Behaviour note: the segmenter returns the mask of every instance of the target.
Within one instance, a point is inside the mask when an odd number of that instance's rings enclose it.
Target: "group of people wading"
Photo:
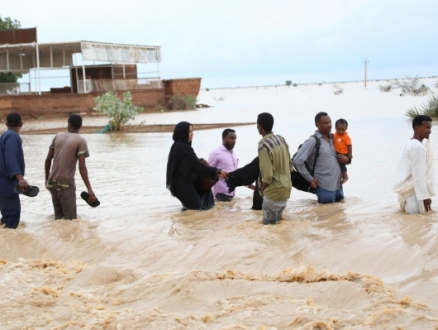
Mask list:
[[[352,159],[352,144],[347,132],[348,122],[344,119],[336,120],[336,133],[332,135],[332,120],[326,112],[320,112],[315,117],[316,132],[303,143],[292,159],[286,139],[273,133],[274,117],[268,113],[260,113],[257,118],[257,129],[262,138],[258,144],[258,156],[246,166],[238,169],[238,160],[233,150],[236,142],[236,131],[227,128],[222,135],[223,145],[211,152],[208,161],[198,158],[191,146],[194,126],[187,122],[179,122],[172,133],[174,142],[169,153],[166,177],[166,186],[174,196],[181,201],[183,209],[208,210],[214,206],[215,200],[228,202],[233,199],[235,187],[244,185],[253,190],[253,209],[263,209],[263,224],[277,224],[281,219],[293,186],[298,186],[292,177],[301,179],[309,191],[316,194],[319,203],[325,204],[342,201],[344,197],[342,186],[348,179],[346,164],[350,164]],[[71,114],[68,119],[67,132],[57,134],[50,145],[45,164],[45,175],[46,187],[51,193],[55,219],[76,219],[76,190],[74,176],[78,162],[81,176],[88,191],[80,194],[92,207],[99,204],[89,182],[85,159],[89,154],[86,141],[79,134],[83,119],[78,114]],[[406,144],[397,170],[393,191],[397,193],[401,210],[413,214],[431,211],[431,198],[434,194],[433,159],[429,137],[431,133],[432,118],[420,114],[412,120],[413,136]],[[7,131],[0,136],[0,198],[1,226],[8,228],[16,228],[20,222],[21,206],[18,194],[30,195],[35,192],[25,179],[25,164],[22,143],[19,133],[22,126],[21,116],[17,113],[10,113],[6,119]]]
[[[44,166],[46,187],[51,193],[55,219],[63,219],[72,220],[77,218],[75,175],[77,163],[79,163],[79,172],[88,191],[82,193],[83,198],[91,205],[99,205],[97,199],[92,189],[89,181],[85,158],[89,156],[87,144],[85,140],[79,133],[82,123],[82,117],[77,114],[71,114],[68,118],[67,132],[58,133],[51,142]],[[15,229],[19,225],[21,214],[21,206],[19,194],[23,194],[34,197],[38,192],[38,188],[29,185],[24,178],[25,172],[25,164],[22,143],[19,133],[23,124],[21,117],[18,113],[9,113],[6,120],[7,131],[0,136],[0,199],[1,223],[3,227]]]
[[[235,186],[246,186],[254,190],[252,209],[263,209],[263,224],[275,224],[280,221],[290,195],[293,185],[291,173],[296,172],[306,181],[310,191],[315,193],[320,204],[339,202],[345,198],[342,186],[348,179],[346,165],[352,163],[352,144],[347,132],[348,122],[344,119],[337,120],[335,125],[336,131],[333,135],[331,117],[323,111],[314,116],[317,129],[300,147],[292,159],[288,144],[282,136],[273,133],[274,117],[269,113],[260,113],[257,118],[257,129],[262,138],[258,144],[258,155],[250,164],[238,169],[238,160],[233,150],[236,142],[236,132],[231,129],[225,129],[222,135],[223,144],[211,153],[208,162],[197,157],[192,147],[194,126],[187,122],[181,122],[176,125],[173,136],[174,142],[170,150],[167,167],[166,186],[174,196],[181,201],[183,209],[207,210],[213,207],[215,200],[228,202],[233,199]],[[401,158],[393,191],[399,194],[400,208],[408,213],[423,213],[431,210],[431,198],[434,194],[433,169],[433,160],[429,137],[432,125],[432,119],[424,114],[413,118],[412,126],[414,131],[413,137],[407,142]]]

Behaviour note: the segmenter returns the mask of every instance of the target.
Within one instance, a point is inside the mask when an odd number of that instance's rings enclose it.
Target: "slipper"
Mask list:
[[[100,205],[100,201],[96,198],[97,199],[93,202],[92,203],[88,202],[88,198],[91,196],[88,194],[88,192],[83,191],[81,194],[81,198],[88,204],[92,207],[96,207]]]
[[[37,186],[33,186],[29,185],[28,188],[28,190],[24,191],[20,189],[19,185],[16,185],[14,189],[15,193],[20,194],[21,194],[25,195],[29,197],[33,197],[37,196],[39,192],[39,188]]]

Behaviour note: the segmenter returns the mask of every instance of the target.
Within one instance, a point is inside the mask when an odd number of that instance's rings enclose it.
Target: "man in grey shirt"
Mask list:
[[[310,186],[316,190],[316,194],[318,198],[318,202],[323,204],[337,202],[341,201],[344,197],[341,181],[342,179],[342,174],[339,163],[348,163],[348,157],[341,155],[337,155],[333,142],[333,135],[331,134],[332,124],[330,117],[324,112],[320,112],[315,117],[315,124],[318,129],[315,132],[316,137],[320,139],[319,157],[317,158],[313,177],[309,172],[305,163],[313,167],[313,162],[308,161],[313,155],[316,143],[316,139],[312,136],[307,139],[297,153],[293,160],[295,169],[309,182]]]

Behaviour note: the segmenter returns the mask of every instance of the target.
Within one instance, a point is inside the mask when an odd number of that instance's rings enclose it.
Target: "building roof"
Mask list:
[[[47,68],[58,69],[64,67],[68,67],[79,63],[73,63],[73,54],[81,53],[82,57],[82,61],[92,61],[121,64],[152,63],[157,63],[161,62],[161,53],[160,46],[153,46],[135,45],[106,43],[89,41],[77,41],[75,42],[38,43],[0,44],[0,72],[28,73],[31,68]]]

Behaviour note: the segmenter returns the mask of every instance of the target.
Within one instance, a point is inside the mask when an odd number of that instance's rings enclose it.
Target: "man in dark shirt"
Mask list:
[[[22,146],[22,141],[18,133],[22,126],[21,116],[17,113],[10,113],[7,117],[7,121],[6,125],[8,129],[0,138],[0,209],[2,217],[1,224],[8,228],[16,229],[20,221],[21,207],[19,196],[14,190],[15,186],[18,184],[21,190],[26,191],[28,188],[28,182],[24,179],[25,167],[24,156]]]

